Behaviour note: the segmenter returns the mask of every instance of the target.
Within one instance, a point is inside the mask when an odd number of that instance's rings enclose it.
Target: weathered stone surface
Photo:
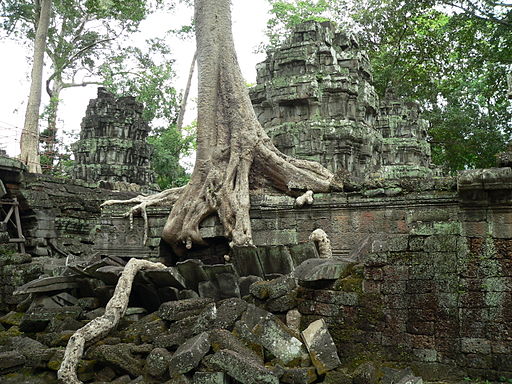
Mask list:
[[[79,284],[76,276],[60,276],[58,277],[48,277],[35,280],[28,283],[16,289],[15,294],[20,294],[37,293],[57,291],[66,289],[77,288]]]
[[[245,357],[259,363],[259,364],[263,364],[263,357],[259,355],[251,349],[246,346],[240,339],[235,336],[230,332],[224,329],[214,329],[209,332],[210,336],[210,340],[212,348],[215,352],[222,350],[230,350],[236,352]]]
[[[228,379],[226,375],[222,372],[195,372],[193,378],[192,383],[195,384],[228,384]]]
[[[150,353],[146,359],[145,370],[148,374],[154,377],[160,377],[165,375],[168,371],[170,362],[172,358],[172,354],[168,350],[164,348],[154,348]]]
[[[133,376],[136,377],[143,373],[144,361],[139,357],[141,353],[145,352],[148,353],[152,350],[152,347],[148,345],[137,345],[129,343],[126,344],[120,344],[113,345],[100,345],[88,350],[87,357],[106,363],[123,370]]]
[[[301,341],[296,338],[291,330],[289,330],[278,318],[265,318],[251,330],[259,345],[260,344],[269,351],[281,361],[285,364],[302,359],[306,351]]]
[[[248,358],[230,350],[222,350],[215,353],[209,361],[217,367],[217,368],[236,380],[243,384],[279,384],[278,378],[272,374],[270,370]]]
[[[154,174],[151,170],[149,162],[152,154],[152,147],[145,142],[150,129],[147,122],[142,118],[143,106],[132,97],[116,97],[100,87],[98,91],[98,98],[91,100],[88,106],[86,115],[83,120],[81,126],[80,140],[72,145],[72,149],[75,155],[75,164],[73,168],[74,177],[89,182],[102,182],[102,186],[112,189],[119,188],[122,183],[133,183],[141,185],[148,185],[154,182]]]
[[[214,324],[216,328],[232,329],[235,323],[247,309],[247,302],[241,299],[237,298],[230,298],[222,301],[217,304],[217,315]]]
[[[310,367],[306,368],[290,368],[286,369],[284,373],[280,379],[280,382],[290,384],[309,384],[313,382],[317,379],[317,375],[314,367]]]
[[[297,278],[299,281],[310,282],[325,280],[335,280],[341,277],[346,273],[348,269],[353,263],[338,259],[309,259],[304,262],[293,271],[293,276]]]
[[[357,367],[353,374],[353,384],[377,384],[379,377],[378,371],[374,364],[370,362],[367,362],[362,364]]]
[[[24,365],[26,359],[22,354],[17,351],[9,351],[0,353],[0,373],[5,373],[14,370],[18,367]]]
[[[323,374],[338,367],[341,363],[337,353],[336,346],[327,328],[327,326],[324,320],[320,319],[310,324],[302,333],[303,338],[310,355],[311,359],[319,374]]]
[[[197,291],[199,282],[207,280],[207,276],[203,269],[203,263],[199,260],[194,259],[190,259],[185,261],[177,263],[176,267],[185,280],[187,288],[189,288]]]
[[[188,299],[176,301],[172,301],[164,303],[160,306],[158,313],[161,318],[170,321],[174,321],[186,318],[193,315],[198,315],[209,304],[214,301],[210,298],[199,298],[195,299]]]
[[[297,284],[295,278],[288,276],[283,276],[272,280],[266,281],[256,282],[250,286],[250,293],[259,299],[275,299],[285,295],[297,287]]]
[[[169,370],[171,376],[177,376],[175,375],[186,373],[197,367],[202,358],[206,355],[210,348],[210,343],[208,333],[204,332],[188,340],[177,349],[170,362],[170,366]]]

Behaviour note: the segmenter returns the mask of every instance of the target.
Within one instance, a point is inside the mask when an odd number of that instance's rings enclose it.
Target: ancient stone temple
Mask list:
[[[101,181],[134,183],[141,185],[148,185],[154,182],[154,175],[150,168],[150,160],[152,153],[152,148],[146,141],[150,128],[147,122],[142,118],[143,106],[132,97],[116,97],[108,92],[103,88],[98,88],[98,98],[90,101],[84,118],[81,125],[80,140],[72,146],[76,161],[73,172],[73,177],[90,182],[97,182]]]
[[[380,100],[372,84],[372,77],[369,59],[354,35],[336,29],[335,24],[308,22],[299,26],[282,46],[269,52],[266,60],[258,66],[257,84],[250,92],[252,101],[259,120],[278,148],[288,155],[318,161],[334,172],[344,168],[356,176],[367,176],[376,171],[380,177],[391,178],[409,176],[430,176],[430,148],[426,140],[428,122],[420,118],[418,105],[395,100]]]

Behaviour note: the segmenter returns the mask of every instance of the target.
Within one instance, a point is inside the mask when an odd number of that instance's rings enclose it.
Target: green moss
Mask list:
[[[334,289],[339,291],[348,292],[362,293],[362,287],[363,279],[358,277],[350,276],[340,279],[337,280],[334,286]]]
[[[19,326],[23,317],[24,313],[20,312],[11,312],[0,318],[0,324],[6,325],[9,326]]]

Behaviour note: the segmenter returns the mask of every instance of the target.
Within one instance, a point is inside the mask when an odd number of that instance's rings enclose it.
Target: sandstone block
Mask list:
[[[319,374],[323,374],[338,367],[341,363],[337,353],[336,347],[323,319],[320,319],[310,324],[307,329],[302,332],[302,336],[310,355],[311,359]]]
[[[243,356],[236,352],[228,350],[222,350],[215,353],[210,360],[210,362],[222,371],[242,384],[279,384],[279,379],[269,370],[262,365],[257,363],[250,359]]]
[[[170,362],[170,366],[169,371],[172,378],[177,375],[186,373],[197,367],[202,359],[210,349],[210,343],[208,333],[204,332],[188,340],[177,349]]]
[[[159,307],[158,313],[161,318],[165,320],[174,321],[178,320],[194,315],[198,315],[208,304],[214,301],[210,298],[199,298],[195,299],[188,299],[176,301],[172,301],[164,303]]]

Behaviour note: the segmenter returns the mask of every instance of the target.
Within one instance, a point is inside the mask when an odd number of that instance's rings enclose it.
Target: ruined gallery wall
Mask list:
[[[95,184],[89,184],[79,181],[65,180],[49,176],[32,174],[13,169],[10,173],[13,177],[9,181],[9,175],[2,174],[2,180],[6,185],[9,198],[16,197],[20,204],[20,211],[26,254],[13,253],[15,246],[2,245],[0,260],[0,310],[12,309],[22,298],[11,294],[16,288],[43,275],[57,275],[64,270],[67,255],[78,258],[91,252],[91,248],[95,238],[95,231],[98,226],[101,213],[100,204],[107,199],[126,199],[138,194],[133,192],[117,192],[100,188]]]
[[[512,375],[512,326],[510,321],[512,300],[512,168],[470,171],[459,176],[457,183],[452,179],[385,185],[359,192],[318,195],[312,207],[295,208],[290,197],[267,195],[253,196],[251,214],[254,239],[257,245],[280,245],[306,241],[312,230],[323,227],[331,239],[335,256],[352,258],[360,262],[360,266],[337,284],[335,289],[316,287],[299,289],[299,306],[305,327],[313,320],[323,317],[327,320],[341,356],[347,362],[379,358],[411,365],[426,379],[462,374],[495,378]],[[95,245],[101,251],[113,252],[119,256],[157,257],[160,231],[169,211],[165,209],[150,210],[150,236],[147,246],[142,246],[143,226],[141,219],[135,218],[134,229],[130,230],[128,220],[120,217],[123,211],[120,207],[109,209],[102,222]],[[222,236],[222,228],[211,219],[202,229],[203,236]]]

